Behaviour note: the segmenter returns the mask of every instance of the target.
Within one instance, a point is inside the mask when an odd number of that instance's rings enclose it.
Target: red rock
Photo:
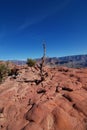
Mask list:
[[[35,80],[39,81],[41,77],[40,78],[40,74],[39,68],[31,68],[26,66],[20,67],[22,66],[18,66],[19,72],[18,70],[19,74],[15,79],[11,78],[11,76],[6,79],[4,83],[0,85],[0,130],[44,130],[87,130],[87,69],[74,69],[63,67],[56,68],[52,68],[46,67],[44,70],[46,71],[48,75],[45,79],[45,80],[36,85]]]

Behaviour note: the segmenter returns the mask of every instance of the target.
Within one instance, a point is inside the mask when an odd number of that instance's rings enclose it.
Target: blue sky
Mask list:
[[[0,59],[8,60],[9,59],[20,59],[35,58],[42,57],[43,53],[43,49],[42,44],[44,39],[46,41],[47,55],[47,56],[52,57],[57,57],[71,55],[83,54],[87,54],[87,1],[85,0],[0,0]]]

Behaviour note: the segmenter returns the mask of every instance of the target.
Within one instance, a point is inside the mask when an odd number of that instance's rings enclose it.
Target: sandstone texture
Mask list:
[[[1,84],[0,85],[0,130],[87,130],[87,69],[75,69],[64,67],[53,67],[55,68],[45,67],[43,71],[47,73],[44,80],[40,82],[40,71],[38,67],[34,67],[20,66],[18,68],[18,74],[14,79],[14,76],[8,76],[8,78]]]

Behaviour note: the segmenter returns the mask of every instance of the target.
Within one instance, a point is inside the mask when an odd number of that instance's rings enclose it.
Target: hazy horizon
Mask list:
[[[37,59],[41,59],[43,55],[40,57],[36,57],[34,58],[28,57],[24,59],[16,59],[18,58],[12,59],[0,59],[0,61],[27,61],[28,58],[36,60]],[[60,57],[55,56],[51,57],[50,56],[46,56],[46,58],[61,58],[68,57],[81,56],[87,56],[87,54],[81,54],[75,55],[73,54],[71,55],[59,56]]]

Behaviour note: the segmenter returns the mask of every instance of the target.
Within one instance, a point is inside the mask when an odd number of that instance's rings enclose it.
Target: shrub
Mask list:
[[[9,67],[8,66],[4,64],[0,64],[0,83],[7,77],[10,71]]]
[[[10,76],[14,76],[12,75],[16,76],[18,75],[18,73],[19,69],[15,67],[11,69],[8,75]]]
[[[35,66],[36,62],[35,60],[31,59],[28,58],[26,64],[30,67],[31,67]]]

